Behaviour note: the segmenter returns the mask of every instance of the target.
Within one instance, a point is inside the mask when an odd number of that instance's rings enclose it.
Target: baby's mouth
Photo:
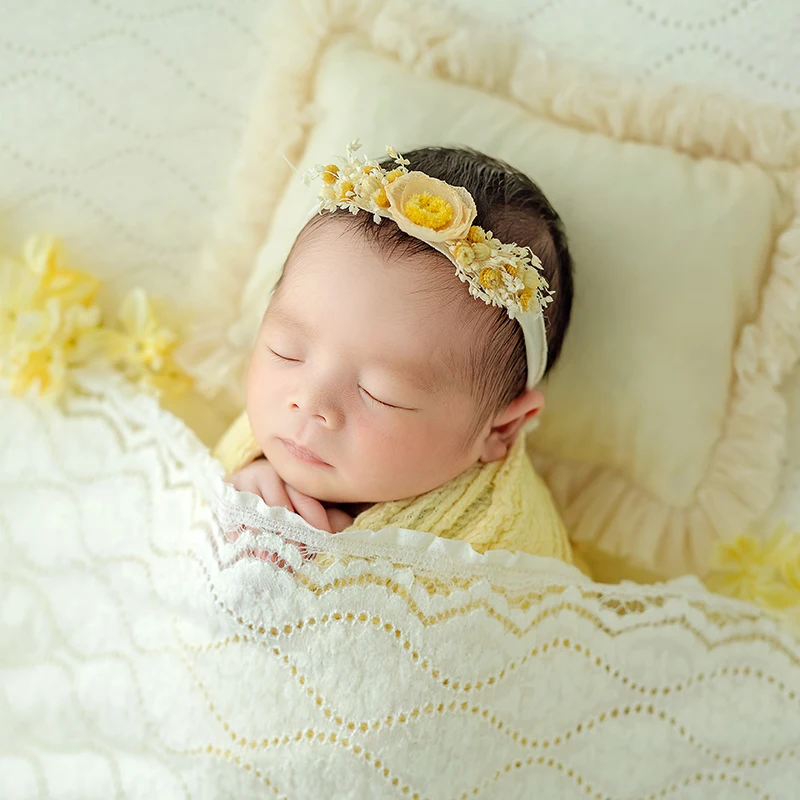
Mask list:
[[[313,452],[293,441],[294,440],[280,438],[279,440],[290,454],[298,460],[312,465],[326,467],[331,467],[332,465],[322,459]]]

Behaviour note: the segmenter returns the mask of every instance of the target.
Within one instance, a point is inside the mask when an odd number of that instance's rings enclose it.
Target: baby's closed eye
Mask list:
[[[275,349],[271,347],[268,347],[269,352],[278,359],[285,362],[302,363],[302,359],[298,357],[293,357],[292,355],[286,354],[291,351],[285,351],[279,352]]]
[[[362,386],[359,386],[360,391],[368,398],[374,402],[388,408],[406,411],[415,411],[419,409],[381,399],[366,389]]]

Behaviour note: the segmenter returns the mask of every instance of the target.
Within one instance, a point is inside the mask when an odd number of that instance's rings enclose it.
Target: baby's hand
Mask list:
[[[268,505],[284,507],[297,514],[313,527],[332,533],[338,532],[352,524],[352,518],[338,509],[325,509],[319,501],[300,492],[284,482],[267,460],[261,457],[227,478],[237,491],[249,492],[260,496]]]

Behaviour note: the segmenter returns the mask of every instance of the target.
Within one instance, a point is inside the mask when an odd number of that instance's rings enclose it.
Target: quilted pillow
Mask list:
[[[277,35],[240,157],[233,195],[212,242],[198,284],[210,307],[202,328],[184,350],[184,359],[208,393],[226,389],[234,407],[242,407],[243,370],[262,312],[294,237],[304,223],[315,196],[300,178],[307,166],[327,162],[357,136],[367,154],[380,155],[388,142],[402,151],[429,144],[467,145],[500,157],[528,173],[541,186],[565,222],[576,266],[576,304],[562,359],[545,386],[549,407],[530,447],[561,508],[572,537],[604,578],[633,574],[648,578],[707,571],[713,540],[742,532],[775,497],[786,436],[785,407],[777,388],[800,354],[800,116],[686,88],[610,77],[548,57],[536,46],[414,2],[401,13],[385,4],[320,1],[279,5],[272,23]]]

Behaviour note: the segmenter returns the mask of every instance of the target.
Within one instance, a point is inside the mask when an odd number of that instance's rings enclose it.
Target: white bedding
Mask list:
[[[607,797],[792,798],[800,776],[800,645],[751,608],[707,594],[691,580],[653,588],[593,586],[573,568],[533,556],[478,555],[465,546],[406,531],[331,537],[314,531],[283,510],[270,511],[253,495],[236,494],[220,480],[220,468],[180,421],[115,382],[95,377],[85,383],[89,396],[69,400],[64,411],[0,397],[0,642],[0,798],[18,798],[473,797]],[[259,551],[279,553],[281,565],[256,557]],[[287,538],[320,555],[310,561]]]

